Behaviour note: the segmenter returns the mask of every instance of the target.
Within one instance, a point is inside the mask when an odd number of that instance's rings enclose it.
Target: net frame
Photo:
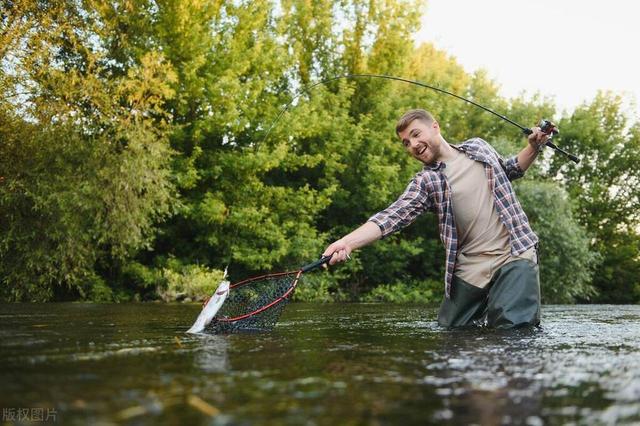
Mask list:
[[[292,295],[303,273],[303,268],[299,270],[267,274],[243,280],[230,285],[228,298],[206,329],[209,332],[216,334],[226,334],[242,332],[260,332],[271,331]],[[286,283],[276,295],[263,302],[249,302],[245,305],[237,299],[243,299],[242,291],[250,292],[266,283],[271,283],[278,280]],[[224,314],[229,310],[233,313],[230,317]],[[240,313],[236,312],[239,308],[244,311]]]
[[[216,315],[205,330],[215,334],[226,334],[240,332],[258,332],[269,331],[273,328],[284,308],[289,301],[303,274],[324,265],[331,259],[332,255],[327,255],[294,271],[267,274],[247,279],[230,285],[229,292],[227,298]],[[239,315],[223,315],[227,311],[233,312],[237,306],[243,307],[242,302],[233,299],[242,298],[242,294],[235,296],[244,289],[251,286],[259,287],[260,283],[268,282],[277,279],[286,279],[291,280],[275,298],[263,293],[262,297],[271,298],[263,303],[258,302],[251,309],[247,308]]]

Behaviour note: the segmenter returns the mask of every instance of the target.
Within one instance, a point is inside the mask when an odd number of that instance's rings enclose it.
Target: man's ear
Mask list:
[[[439,131],[440,129],[439,124],[435,119],[432,124],[432,127],[437,130]]]

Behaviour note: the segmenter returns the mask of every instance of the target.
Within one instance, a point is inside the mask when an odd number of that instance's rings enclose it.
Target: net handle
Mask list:
[[[301,266],[300,272],[305,273],[312,270],[317,268],[327,263],[331,258],[333,254],[327,256],[323,256],[318,260],[302,267]]]

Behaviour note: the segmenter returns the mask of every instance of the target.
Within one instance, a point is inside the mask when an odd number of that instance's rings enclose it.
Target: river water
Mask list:
[[[640,424],[640,306],[544,306],[542,329],[501,332],[483,329],[445,330],[436,325],[436,308],[411,305],[363,304],[290,304],[272,333],[219,336],[185,334],[201,308],[194,304],[60,304],[0,304],[0,403],[3,424],[318,424],[322,425],[363,424]]]

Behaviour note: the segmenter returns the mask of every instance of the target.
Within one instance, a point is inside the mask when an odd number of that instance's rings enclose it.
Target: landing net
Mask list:
[[[214,318],[206,328],[206,332],[217,334],[223,334],[247,332],[266,332],[272,330],[284,308],[290,299],[303,271],[295,271],[262,276],[239,282],[230,286],[229,294]]]

